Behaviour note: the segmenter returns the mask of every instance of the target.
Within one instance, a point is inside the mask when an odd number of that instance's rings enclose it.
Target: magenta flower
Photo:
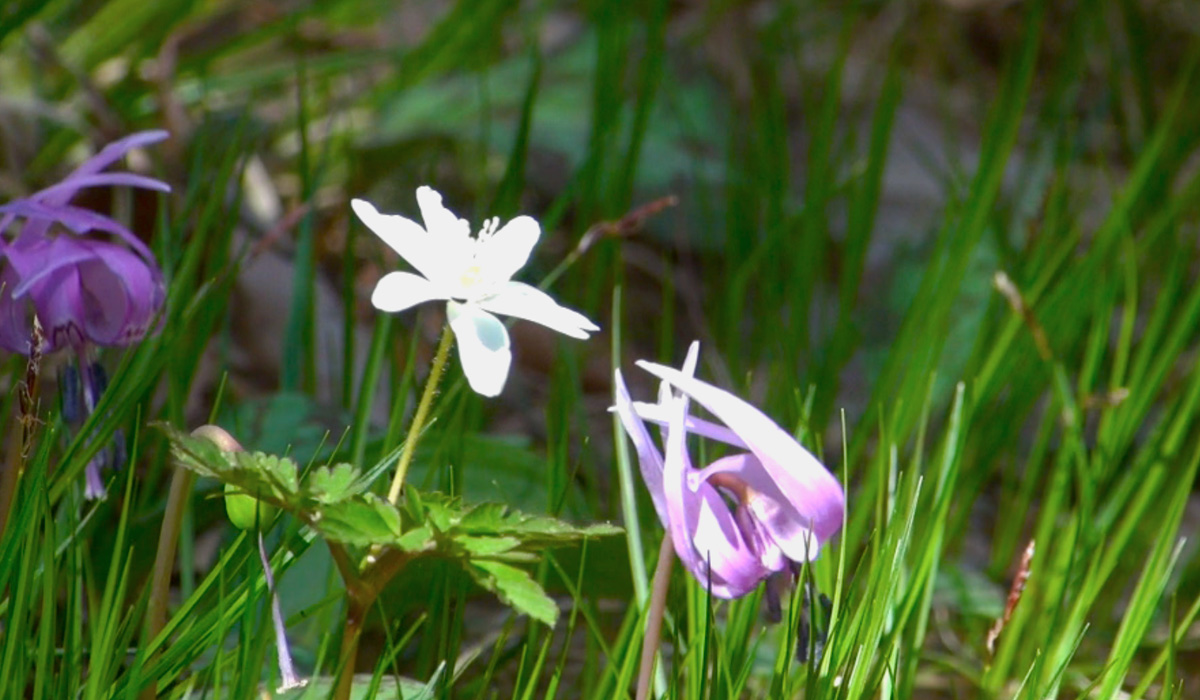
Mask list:
[[[98,213],[68,204],[79,190],[90,187],[122,185],[169,192],[168,185],[155,179],[130,173],[103,173],[104,169],[134,148],[166,139],[164,130],[135,133],[106,147],[57,184],[0,207],[0,347],[22,354],[30,354],[32,313],[37,315],[47,337],[41,351],[48,354],[66,346],[82,352],[88,344],[103,346],[124,346],[141,339],[149,332],[166,298],[161,272],[149,248],[120,222]],[[8,231],[18,217],[25,222],[14,235]],[[93,233],[108,234],[112,239],[96,237]]]
[[[815,558],[821,548],[841,527],[845,503],[843,489],[834,476],[810,453],[761,411],[731,394],[694,377],[699,344],[693,342],[682,370],[642,361],[636,364],[662,380],[659,403],[632,402],[619,370],[615,375],[616,410],[638,453],[640,469],[659,516],[683,565],[718,598],[737,598],[750,592],[769,576]],[[700,470],[693,466],[687,443],[688,435],[697,435],[734,447],[739,451],[719,458]],[[710,422],[689,414],[690,399],[699,403],[724,425]],[[663,425],[663,451],[659,450],[644,423]]]
[[[137,133],[108,145],[57,184],[0,207],[0,348],[27,355],[69,349],[74,355],[60,374],[62,414],[67,423],[78,426],[94,409],[108,382],[101,365],[89,357],[92,346],[128,346],[154,331],[166,297],[162,273],[150,249],[125,226],[111,217],[68,204],[80,190],[91,187],[126,186],[167,192],[171,188],[159,180],[131,173],[102,172],[132,149],[161,141],[169,135],[163,130]],[[100,469],[114,468],[124,462],[123,440],[118,432],[112,445],[103,448],[86,468],[86,498],[102,498],[106,494]],[[44,333],[34,348],[33,319],[35,315]],[[18,228],[13,225],[19,218],[24,223]]]

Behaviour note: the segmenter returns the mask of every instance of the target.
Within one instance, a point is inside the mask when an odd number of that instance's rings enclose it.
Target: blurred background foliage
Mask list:
[[[171,197],[98,195],[86,204],[126,216],[159,254],[172,287],[163,334],[134,351],[104,357],[116,371],[106,409],[79,437],[63,434],[53,406],[53,363],[42,396],[54,452],[43,516],[56,513],[59,542],[89,544],[51,569],[84,572],[98,604],[106,566],[124,571],[114,639],[132,646],[153,546],[165,498],[167,463],[161,435],[132,431],[135,460],[106,504],[79,511],[73,481],[106,434],[154,418],[190,428],[214,415],[249,448],[290,453],[302,464],[339,456],[370,464],[396,445],[442,321],[436,310],[382,318],[367,301],[375,281],[399,262],[349,214],[352,196],[415,218],[415,186],[431,183],[464,218],[534,214],[544,231],[526,280],[542,280],[566,257],[576,260],[553,284],[556,294],[607,329],[590,344],[563,343],[527,323],[513,328],[517,367],[502,398],[485,404],[452,379],[414,471],[415,483],[581,520],[620,518],[609,415],[611,368],[642,357],[674,364],[692,337],[704,344],[702,375],[759,403],[846,475],[852,512],[838,548],[858,582],[872,581],[886,547],[913,541],[882,637],[899,655],[879,651],[861,687],[878,690],[888,668],[899,692],[1074,695],[1154,678],[1196,645],[1184,610],[1200,592],[1200,568],[1189,544],[1166,566],[1177,528],[1192,534],[1200,511],[1191,495],[1196,428],[1200,98],[1195,75],[1200,6],[1180,0],[902,0],[894,2],[581,2],[314,0],[6,0],[0,8],[0,201],[51,184],[93,148],[140,128],[168,128],[171,140],[130,164],[172,182]],[[224,522],[213,484],[201,483],[181,548],[178,615],[196,615],[158,667],[113,661],[106,677],[136,687],[140,672],[183,685],[193,670],[212,680],[265,654],[252,567],[248,548]],[[494,672],[515,689],[545,682],[501,640],[524,634],[531,649],[552,637],[522,631],[444,570],[419,569],[400,580],[382,618],[426,630],[401,650],[389,622],[372,631],[377,657],[422,679],[475,654],[502,653],[468,670],[482,696]],[[549,586],[594,613],[583,646],[628,639],[636,575],[620,541],[547,564]],[[301,665],[317,664],[337,618],[329,561],[291,526],[273,535]],[[994,660],[981,647],[1028,538],[1040,547],[1026,603]],[[562,654],[587,671],[619,651]],[[889,540],[907,498],[916,507],[908,535]],[[611,680],[591,680],[579,692],[601,697]],[[1151,593],[1136,585],[1145,571],[1162,575]],[[63,631],[66,656],[86,645]],[[13,357],[7,375],[12,387],[25,366]],[[999,270],[1017,291],[997,293]],[[642,397],[653,387],[628,369]],[[240,622],[240,645],[223,641]]]

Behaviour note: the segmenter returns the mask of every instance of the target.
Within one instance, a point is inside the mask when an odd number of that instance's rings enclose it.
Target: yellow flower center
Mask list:
[[[466,290],[481,284],[483,280],[482,270],[479,264],[473,263],[464,270],[460,278],[460,284]]]

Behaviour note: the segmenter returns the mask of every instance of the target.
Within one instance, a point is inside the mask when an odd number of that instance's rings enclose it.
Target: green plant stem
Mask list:
[[[142,643],[143,647],[149,646],[164,627],[170,590],[170,582],[175,560],[176,550],[184,514],[194,478],[191,471],[183,468],[176,468],[173,474],[161,529],[151,582],[151,588]],[[193,436],[207,438],[224,450],[231,451],[241,451],[241,445],[224,430],[212,425],[204,425],[191,432]],[[157,696],[156,682],[152,681],[140,694],[140,700],[154,700]]]
[[[674,559],[673,543],[669,533],[664,533],[654,575],[647,619],[646,633],[643,642],[636,691],[636,700],[644,700],[648,698],[654,670],[655,660],[659,645],[672,564]]]
[[[421,397],[407,435],[388,496],[388,500],[392,505],[396,504],[402,491],[407,471],[415,453],[415,448],[428,415],[453,342],[453,334],[448,324],[444,329]]]

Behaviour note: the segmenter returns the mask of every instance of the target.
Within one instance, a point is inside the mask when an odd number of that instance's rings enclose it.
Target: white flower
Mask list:
[[[498,396],[505,383],[512,359],[508,330],[492,313],[534,321],[566,335],[581,339],[600,329],[583,315],[561,306],[540,289],[510,279],[526,262],[540,235],[540,225],[530,216],[518,216],[500,228],[498,217],[486,221],[477,237],[472,237],[469,223],[443,207],[441,194],[424,185],[416,193],[425,226],[399,215],[382,215],[372,204],[360,199],[352,200],[352,207],[361,221],[419,272],[391,272],[380,279],[372,295],[372,305],[385,312],[398,312],[427,301],[447,299],[447,317],[457,340],[464,372],[472,389],[483,396]]]

